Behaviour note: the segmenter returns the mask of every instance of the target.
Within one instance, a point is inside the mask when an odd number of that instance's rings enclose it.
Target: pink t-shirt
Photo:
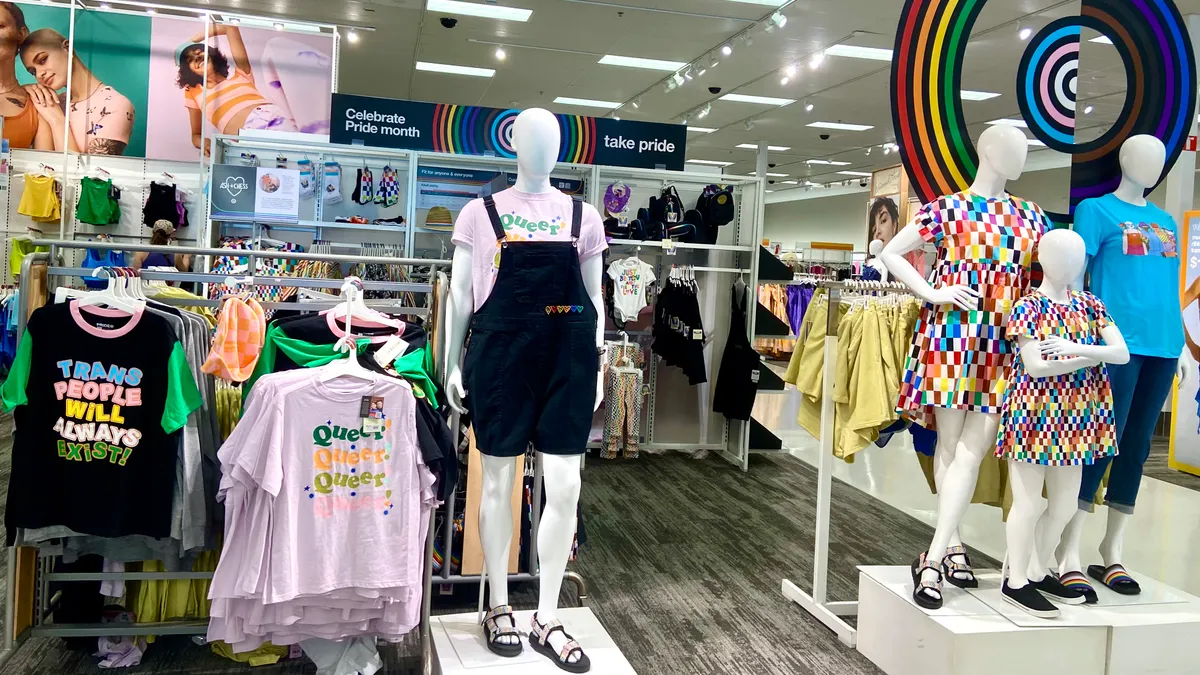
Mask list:
[[[571,241],[572,197],[560,192],[530,194],[510,188],[493,195],[508,241],[513,242],[546,241]],[[490,294],[498,272],[499,246],[482,200],[470,201],[462,210],[454,226],[452,243],[472,248],[472,279],[475,310],[479,309]],[[585,203],[583,207],[578,253],[581,262],[600,254],[607,248],[602,219],[594,206]]]

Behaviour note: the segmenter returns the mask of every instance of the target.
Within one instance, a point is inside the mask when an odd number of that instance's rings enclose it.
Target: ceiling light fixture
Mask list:
[[[967,90],[960,91],[960,96],[962,100],[971,101],[983,101],[992,99],[1001,96],[1001,93]]]
[[[422,71],[490,78],[495,74],[495,69],[473,67],[418,61],[415,66],[416,70]]]
[[[612,118],[616,121],[621,121],[621,119],[618,115],[614,114]]]
[[[692,132],[708,134],[715,132],[718,129],[714,128],[701,127],[693,126],[687,126],[687,131]]]
[[[687,81],[678,71],[671,76],[671,80],[676,87],[682,86]]]
[[[776,11],[771,15],[770,20],[773,24],[777,26],[781,29],[785,27],[788,21],[787,17],[781,12]]]
[[[500,61],[504,61],[507,55],[504,49],[498,46],[495,52],[495,58]]]
[[[706,104],[699,112],[697,116],[698,119],[701,119],[707,116],[711,111],[711,104]]]
[[[868,172],[852,171],[845,170],[836,172],[839,175],[843,175],[861,177],[870,177],[873,175]]]
[[[781,184],[792,185],[798,185],[800,181],[794,180],[788,180],[786,181],[782,181]]]
[[[787,85],[790,81],[789,77],[785,75],[785,76],[781,78],[780,84],[783,85]]]
[[[813,165],[849,166],[852,163],[848,162],[828,160],[822,159],[811,159],[806,161],[806,164]]]
[[[638,97],[633,100],[631,104],[633,108],[637,109],[640,108],[641,97]]]
[[[891,152],[891,146],[889,145],[885,145],[884,148],[884,154],[885,156],[890,154]]]
[[[805,111],[808,112],[812,112],[814,109],[814,104],[810,102],[806,102],[805,107]]]
[[[1004,125],[1022,128],[1028,128],[1027,124],[1024,120],[1012,118],[1001,118],[1003,119],[998,119],[987,122],[988,125]]]
[[[826,48],[825,54],[829,56],[836,56],[881,61],[891,61],[893,58],[893,50],[887,49],[840,44]]]
[[[747,32],[742,34],[742,39],[744,46],[749,47],[753,45],[754,41],[752,36]]]
[[[865,154],[869,157],[872,153],[873,149],[872,147],[868,147]]]
[[[790,146],[778,146],[768,145],[767,149],[774,152],[786,152],[792,149]],[[746,143],[735,146],[740,149],[757,150],[759,146],[755,144]]]
[[[786,67],[785,72],[788,77],[795,77],[797,70],[796,64],[792,64]]]
[[[868,125],[834,122],[826,122],[822,121],[807,124],[806,126],[813,128],[847,131],[865,131],[873,129],[874,125]]]
[[[147,8],[146,11],[147,14],[153,15],[157,14],[157,12],[155,8]]]
[[[688,159],[685,163],[725,167],[732,166],[735,162],[728,162],[712,160],[696,159]]]
[[[823,62],[825,58],[825,51],[818,51],[811,57],[810,62],[810,67],[813,69],[818,69]]]
[[[733,49],[731,43],[726,43],[721,49],[723,55],[729,56],[733,53]]]
[[[684,72],[684,79],[689,81],[693,80],[692,68],[688,67]]]
[[[729,1],[744,4],[762,5],[776,7],[783,4],[783,0],[727,0]]]
[[[1030,28],[1026,27],[1020,29],[1018,35],[1020,40],[1024,41],[1029,39],[1032,35],[1034,31]]]
[[[789,176],[789,174],[781,173],[774,173],[768,172],[764,175],[767,177],[780,178]],[[755,172],[751,175],[756,175],[757,177],[757,172]]]
[[[757,96],[738,94],[727,94],[720,97],[720,100],[731,102],[748,103],[767,105],[785,106],[794,103],[794,99]]]
[[[563,105],[572,105],[586,107],[591,107],[613,109],[621,107],[622,103],[606,101],[558,96],[552,102]]]
[[[1094,111],[1094,107],[1091,105],[1087,105],[1084,109],[1083,111],[1085,115],[1090,115]]]
[[[460,0],[426,0],[426,10],[433,12],[443,12],[468,16],[523,22],[528,21],[533,10],[469,2],[464,2]]]
[[[756,127],[755,122],[751,120],[747,120],[743,125],[746,131],[751,131]],[[750,147],[756,147],[749,144],[744,144]]]
[[[230,24],[237,25],[241,22],[240,18],[236,17],[231,17],[228,21]]]
[[[711,69],[716,68],[720,63],[716,56],[712,55],[710,58],[709,67]]]
[[[700,68],[697,73],[697,77],[702,77],[706,74],[707,70],[708,69],[700,65]]]
[[[597,62],[602,65],[607,65],[670,72],[679,70],[688,64],[685,62],[680,62],[652,59],[614,55],[605,55]]]
[[[279,31],[283,31],[285,27],[283,23],[279,22],[273,23],[275,30]]]

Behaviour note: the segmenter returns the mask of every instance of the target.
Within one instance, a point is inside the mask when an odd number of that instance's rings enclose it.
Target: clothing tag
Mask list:
[[[650,394],[650,387],[648,384],[644,384],[641,393],[642,397],[648,397]]]
[[[121,197],[121,189],[114,185],[110,187],[109,197],[114,200],[119,201]]]
[[[392,336],[387,339],[374,356],[376,363],[380,366],[386,368],[392,365],[398,356],[402,354],[408,346],[406,341],[397,336]]]
[[[702,329],[694,329],[692,332],[692,340],[704,340],[704,335]]]
[[[362,429],[363,433],[378,433],[384,430],[384,405],[385,401],[384,397],[363,396],[360,405],[360,416],[362,419]]]
[[[663,241],[662,245],[662,249],[665,255],[677,255],[677,250],[676,241],[668,239]]]
[[[759,369],[754,369],[751,373],[750,379],[753,384],[759,384],[761,375]]]
[[[385,425],[385,421],[381,419],[364,419],[362,425],[362,432],[365,434],[375,434],[383,432]]]

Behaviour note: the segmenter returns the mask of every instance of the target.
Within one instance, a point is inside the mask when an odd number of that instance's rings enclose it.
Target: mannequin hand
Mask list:
[[[598,410],[604,398],[604,388],[603,377],[597,377],[597,388],[595,401],[593,411]]]
[[[1075,342],[1056,336],[1052,336],[1045,339],[1040,342],[1040,350],[1043,357],[1081,357],[1085,356],[1083,346]]]
[[[1181,356],[1181,357],[1177,365],[1176,377],[1177,377],[1178,386],[1182,387],[1188,380],[1189,364],[1186,356]]]
[[[979,300],[982,296],[980,292],[968,286],[960,285],[955,285],[933,290],[926,299],[930,303],[936,305],[953,305],[964,310],[974,310],[978,308]]]
[[[462,403],[466,395],[462,382],[462,375],[460,367],[456,365],[452,367],[447,379],[446,388],[448,395],[448,403],[452,409],[460,414],[464,414],[467,412]]]

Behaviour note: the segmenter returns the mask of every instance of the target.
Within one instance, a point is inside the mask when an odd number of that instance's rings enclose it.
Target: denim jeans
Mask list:
[[[1081,509],[1091,511],[1094,498],[1107,468],[1112,465],[1104,504],[1121,512],[1132,514],[1140,486],[1144,464],[1149,454],[1151,439],[1157,421],[1172,387],[1178,363],[1177,359],[1132,355],[1129,363],[1122,365],[1108,365],[1114,400],[1118,455],[1098,460],[1092,465],[1084,467],[1079,503]]]

